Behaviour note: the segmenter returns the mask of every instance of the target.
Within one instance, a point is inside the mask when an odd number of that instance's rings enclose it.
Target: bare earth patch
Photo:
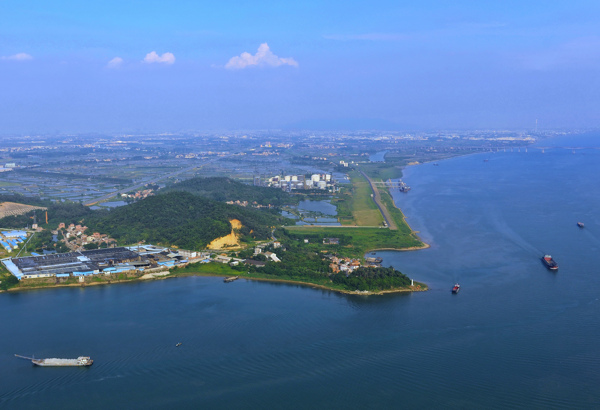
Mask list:
[[[211,242],[207,247],[209,249],[221,249],[235,247],[240,247],[239,235],[235,232],[241,228],[242,228],[242,224],[238,219],[233,219],[229,221],[231,222],[232,228],[231,233],[225,236],[216,239]]]
[[[37,209],[42,210],[46,210],[47,208],[16,203],[10,202],[2,202],[0,205],[0,218],[5,218],[3,217],[21,215]]]

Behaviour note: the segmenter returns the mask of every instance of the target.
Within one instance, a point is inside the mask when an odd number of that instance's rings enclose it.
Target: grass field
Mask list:
[[[405,218],[401,210],[397,208],[387,188],[378,189],[381,197],[381,201],[386,208],[396,224],[399,230],[404,234],[410,234],[413,232],[407,223],[406,224]]]
[[[402,164],[398,163],[392,163],[386,162],[384,163],[366,163],[360,165],[361,169],[373,180],[380,180],[385,181],[389,179],[397,179],[402,177]]]
[[[357,171],[352,171],[350,175],[353,186],[352,191],[339,196],[336,202],[332,201],[338,208],[338,216],[343,227],[321,227],[293,226],[285,228],[290,234],[299,238],[304,234],[309,235],[318,235],[322,237],[352,237],[347,246],[340,246],[335,250],[326,245],[318,246],[321,250],[334,251],[344,255],[360,258],[369,251],[379,249],[403,249],[425,246],[407,224],[401,210],[395,206],[392,196],[386,188],[379,189],[382,204],[388,211],[390,216],[397,226],[397,230],[373,227],[381,225],[383,218],[371,196],[372,191],[367,181]],[[356,227],[346,225],[357,225]]]
[[[351,236],[350,244],[345,246],[340,246],[334,249],[332,246],[324,245],[319,246],[322,250],[335,251],[341,255],[358,258],[362,258],[364,254],[372,250],[385,249],[393,249],[398,250],[416,247],[421,247],[425,245],[414,234],[410,233],[410,228],[404,223],[409,232],[408,234],[405,229],[401,229],[393,231],[385,228],[359,227],[314,227],[292,226],[284,229],[294,236],[301,236],[305,234],[321,235],[325,237]]]
[[[352,171],[349,173],[352,183],[352,189],[341,194],[332,203],[337,206],[338,218],[342,225],[371,226],[380,226],[383,222],[383,218],[371,196],[372,191],[368,183],[361,174],[356,171]]]

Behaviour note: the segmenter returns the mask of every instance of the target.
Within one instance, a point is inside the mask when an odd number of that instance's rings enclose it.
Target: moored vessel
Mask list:
[[[232,277],[228,277],[224,279],[224,282],[227,283],[232,282],[240,278],[238,277],[240,276],[234,276]]]
[[[452,293],[455,294],[457,294],[458,293],[460,289],[460,286],[457,282],[452,289]]]
[[[85,356],[80,356],[76,359],[49,358],[41,359],[37,359],[30,357],[21,356],[15,354],[16,357],[18,357],[30,360],[35,365],[45,367],[69,367],[90,366],[93,364],[93,360],[89,357]]]
[[[558,264],[554,260],[551,255],[546,254],[541,259],[543,263],[549,270],[554,270],[552,271],[558,270]]]

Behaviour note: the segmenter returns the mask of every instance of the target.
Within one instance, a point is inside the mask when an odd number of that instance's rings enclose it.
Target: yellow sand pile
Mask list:
[[[242,223],[236,219],[231,219],[230,222],[232,226],[232,229],[230,234],[214,240],[206,247],[209,249],[222,249],[226,247],[231,247],[240,246],[239,234],[234,231],[242,228]]]

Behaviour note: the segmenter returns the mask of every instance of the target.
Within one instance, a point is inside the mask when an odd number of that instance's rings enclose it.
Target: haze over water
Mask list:
[[[387,264],[430,286],[430,292],[366,297],[350,296],[305,287],[240,280],[226,285],[220,278],[188,278],[101,287],[56,289],[0,295],[0,310],[3,314],[3,335],[0,339],[0,407],[13,408],[166,408],[598,408],[600,404],[600,274],[597,261],[600,248],[600,190],[596,179],[600,172],[600,150],[535,149],[526,152],[480,154],[406,168],[403,179],[413,188],[408,194],[394,194],[410,224],[432,248],[414,252],[379,252]],[[92,356],[96,363],[89,369],[36,368],[11,356],[15,353],[45,357]],[[556,274],[545,269],[539,260],[543,253],[551,253],[561,267]],[[453,296],[449,291],[456,280],[461,284],[461,293]],[[575,225],[579,220],[586,224],[583,230]]]

